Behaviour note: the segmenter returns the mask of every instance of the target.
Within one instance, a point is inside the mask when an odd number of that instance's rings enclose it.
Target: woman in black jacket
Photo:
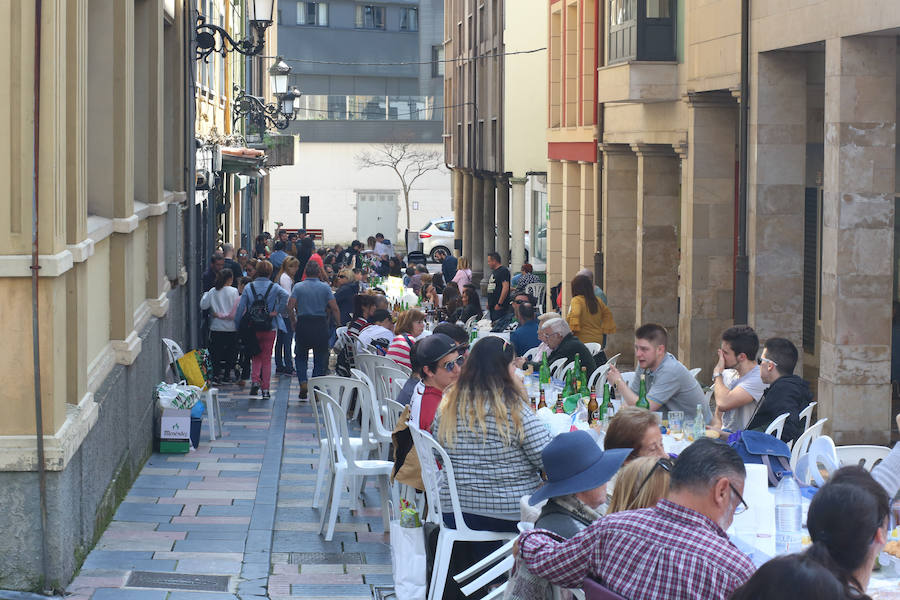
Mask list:
[[[471,284],[467,284],[462,291],[463,306],[460,311],[459,316],[454,320],[466,323],[471,316],[476,316],[478,321],[482,318],[484,313],[481,307],[481,301],[475,286]]]

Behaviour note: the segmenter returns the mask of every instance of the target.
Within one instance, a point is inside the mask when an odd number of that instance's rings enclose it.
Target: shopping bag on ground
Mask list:
[[[207,379],[209,371],[209,362],[208,351],[204,349],[190,351],[176,361],[179,369],[184,379],[190,384],[198,387],[204,390],[207,389]]]
[[[154,391],[154,397],[160,409],[174,408],[175,409],[191,409],[198,403],[200,396],[201,388],[183,383],[169,384],[165,382],[160,382],[156,387]]]
[[[411,520],[401,513],[401,519],[390,521],[390,537],[392,560],[392,569],[395,595],[398,600],[426,600],[426,561],[425,542],[423,528],[418,518]],[[418,523],[420,526],[409,526]]]

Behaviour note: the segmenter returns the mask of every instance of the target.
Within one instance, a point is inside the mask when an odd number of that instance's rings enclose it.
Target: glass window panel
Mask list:
[[[328,26],[328,6],[326,2],[317,2],[318,12],[318,20],[316,24],[320,26]]]
[[[670,18],[670,4],[669,0],[646,0],[646,18]]]

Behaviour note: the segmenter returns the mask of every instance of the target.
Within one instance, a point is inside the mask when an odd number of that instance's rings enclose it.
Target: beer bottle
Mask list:
[[[539,374],[539,378],[540,384],[544,385],[550,383],[550,372],[549,368],[547,354],[544,350],[540,367]]]
[[[582,366],[581,371],[579,375],[579,386],[582,396],[588,396],[593,392],[589,388],[588,383],[588,379],[586,371],[586,367]]]
[[[609,415],[611,404],[610,396],[611,394],[610,386],[608,382],[605,382],[604,385],[602,402],[600,406],[600,416],[601,420],[605,420]]]
[[[547,408],[546,400],[545,396],[545,392],[543,387],[542,386],[540,390],[539,401],[537,407],[538,410],[542,408]]]
[[[599,406],[597,402],[596,393],[592,391],[590,394],[587,406],[588,418],[588,424],[591,425],[598,422],[602,419],[602,414]]]
[[[563,389],[560,395],[561,398],[566,397],[574,393],[573,373],[573,369],[569,369],[564,376],[565,380]]]
[[[580,355],[576,354],[574,358],[574,365],[573,369],[575,376],[575,381],[573,384],[573,393],[577,392],[578,378],[580,374],[581,370],[581,366]]]
[[[640,376],[640,382],[639,386],[638,399],[636,403],[636,407],[648,410],[650,409],[650,405],[647,399],[647,392],[646,387],[645,374],[642,373]]]

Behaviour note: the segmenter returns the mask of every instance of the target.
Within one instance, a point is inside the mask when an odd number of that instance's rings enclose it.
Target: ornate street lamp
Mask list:
[[[299,100],[301,93],[297,88],[293,88],[285,93],[277,95],[278,101],[266,104],[262,98],[241,92],[234,100],[233,113],[233,122],[237,123],[240,118],[246,117],[261,129],[275,128],[281,130],[286,129],[295,118],[299,110]]]
[[[210,53],[216,52],[224,56],[230,51],[235,51],[248,56],[258,55],[263,50],[265,43],[265,32],[272,24],[273,20],[274,0],[247,0],[250,29],[250,37],[239,40],[235,40],[221,27],[206,22],[206,17],[202,15],[197,15],[197,24],[195,28],[196,48],[196,59],[208,62]],[[217,33],[222,39],[216,38]]]

